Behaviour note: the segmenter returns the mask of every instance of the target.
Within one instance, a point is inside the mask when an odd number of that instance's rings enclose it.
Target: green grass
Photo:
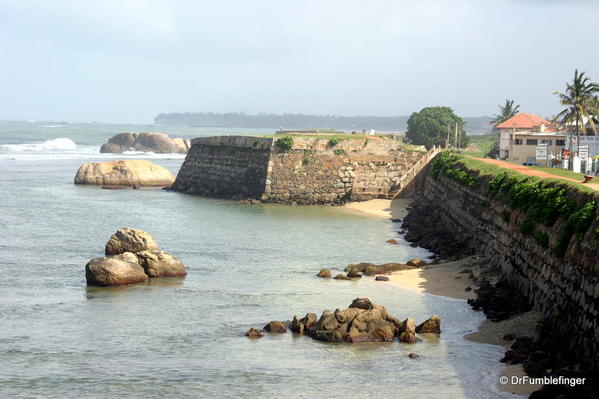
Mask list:
[[[531,168],[552,174],[573,179],[582,181],[585,175],[585,174],[581,173],[577,173],[569,170],[558,168],[550,168],[546,167],[532,166]],[[597,182],[599,182],[599,178],[598,180]]]
[[[459,156],[458,162],[463,164],[469,169],[477,171],[482,175],[489,175],[494,176],[502,173],[506,173],[510,176],[526,177],[531,181],[543,181],[563,184],[581,191],[596,193],[597,191],[584,184],[569,181],[558,178],[560,177],[543,179],[535,176],[524,175],[516,171],[482,161],[463,156]],[[534,167],[534,169],[544,170],[550,173],[558,169]],[[564,170],[560,170],[577,176],[574,178],[582,180],[582,174],[578,174]],[[571,176],[566,173],[559,176],[571,178]],[[557,175],[559,173],[553,173]]]
[[[492,134],[480,135],[468,135],[469,143],[467,148],[463,152],[464,154],[479,157],[485,157],[497,142],[498,138],[498,133],[490,133]]]

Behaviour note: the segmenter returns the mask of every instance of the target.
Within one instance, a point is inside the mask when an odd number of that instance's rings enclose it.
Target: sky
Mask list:
[[[460,116],[493,115],[507,98],[516,100],[522,111],[550,117],[561,109],[553,91],[563,90],[577,68],[588,73],[593,81],[599,81],[599,0],[383,0],[363,1],[345,0],[291,1],[75,0],[0,0],[0,120],[94,121],[132,123],[150,123],[159,112],[256,112],[355,115],[407,115],[429,105],[451,106]]]

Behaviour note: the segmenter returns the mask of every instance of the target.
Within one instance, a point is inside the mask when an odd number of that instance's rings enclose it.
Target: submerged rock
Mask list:
[[[350,270],[347,274],[347,277],[350,278],[360,278],[363,276],[360,273],[354,270]]]
[[[284,333],[288,330],[287,329],[283,323],[278,321],[272,321],[262,328],[266,331],[272,333]]]
[[[389,277],[385,276],[380,276],[380,275],[375,277],[375,281],[389,281]]]
[[[125,253],[118,255],[91,259],[85,267],[87,285],[108,286],[128,284],[132,284],[146,281],[148,277],[139,263],[136,255],[127,251]]]
[[[352,280],[349,277],[343,274],[337,274],[334,278],[334,279],[339,280]]]
[[[319,277],[326,278],[330,278],[331,276],[331,270],[329,269],[321,269],[317,275]]]
[[[254,328],[250,328],[245,334],[245,336],[252,338],[259,338],[263,337],[264,333]]]
[[[348,265],[345,269],[346,272],[358,272],[368,276],[378,274],[384,274],[396,271],[413,269],[417,267],[409,265],[400,263],[389,263],[378,265],[371,263],[362,262],[364,263],[352,264]]]
[[[126,227],[120,229],[108,239],[105,249],[105,253],[108,255],[115,255],[127,252],[155,251],[159,250],[159,246],[150,234],[141,230]]]
[[[119,160],[121,161],[94,162],[83,164],[79,169],[74,179],[75,184],[106,186],[147,187],[164,187],[171,186],[175,179],[172,173],[167,169],[163,167],[146,160]]]

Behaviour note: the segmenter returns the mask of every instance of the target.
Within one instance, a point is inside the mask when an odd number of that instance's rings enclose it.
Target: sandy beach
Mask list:
[[[403,219],[407,213],[406,207],[407,208],[411,202],[411,198],[399,198],[394,200],[380,199],[376,199],[359,202],[353,202],[343,205],[343,208],[351,211],[370,215],[371,216],[390,219]]]
[[[389,283],[419,292],[466,300],[472,298],[476,298],[474,291],[477,287],[470,277],[477,277],[488,268],[488,262],[484,257],[472,256],[452,262],[432,264],[416,269],[395,272],[390,275]],[[535,336],[535,327],[543,315],[531,311],[500,322],[482,321],[478,331],[465,335],[464,339],[480,343],[508,347],[514,342],[502,339],[508,334],[516,336]],[[382,218],[405,218],[411,199],[385,200],[381,199],[352,203],[345,205],[348,210]],[[504,392],[508,392],[518,395],[529,395],[542,387],[540,385],[528,384],[522,385],[512,384],[512,376],[520,377],[526,375],[521,364],[505,366],[498,375],[508,377],[508,384],[497,383],[497,388]]]

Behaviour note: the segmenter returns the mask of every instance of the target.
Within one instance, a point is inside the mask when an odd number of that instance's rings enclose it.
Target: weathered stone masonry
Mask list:
[[[422,153],[405,151],[400,144],[390,139],[375,139],[361,138],[341,140],[334,146],[326,138],[295,138],[292,150],[282,152],[276,147],[274,138],[262,138],[239,136],[220,136],[194,139],[172,189],[178,191],[207,196],[227,198],[253,198],[268,202],[308,204],[335,204],[350,200],[361,200],[390,196],[401,187],[402,176],[422,157]]]
[[[560,219],[552,228],[537,225],[535,229],[541,229],[548,234],[551,246],[545,248],[529,235],[520,233],[519,225],[527,216],[510,208],[506,200],[494,200],[487,197],[487,184],[481,184],[477,189],[471,189],[441,175],[437,181],[429,175],[408,220],[411,236],[427,240],[433,250],[450,247],[463,254],[477,252],[487,256],[499,269],[506,278],[541,311],[547,316],[555,332],[563,341],[561,356],[570,356],[582,360],[585,366],[595,370],[599,370],[599,240],[593,231],[599,226],[599,220],[595,220],[581,241],[574,236],[564,257],[557,257],[551,250],[566,222]],[[572,193],[572,198],[582,203],[592,200],[589,193]]]

